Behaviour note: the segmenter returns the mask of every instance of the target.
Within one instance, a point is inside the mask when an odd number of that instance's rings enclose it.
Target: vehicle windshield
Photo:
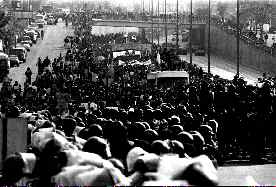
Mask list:
[[[13,55],[19,55],[23,53],[23,49],[12,49],[10,53]]]

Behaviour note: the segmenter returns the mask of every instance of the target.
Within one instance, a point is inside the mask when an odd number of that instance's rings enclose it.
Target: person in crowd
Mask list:
[[[31,83],[32,72],[30,68],[30,67],[28,67],[25,73],[26,79],[26,83],[32,84]]]

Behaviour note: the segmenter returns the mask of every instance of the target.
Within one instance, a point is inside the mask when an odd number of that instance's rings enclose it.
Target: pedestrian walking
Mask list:
[[[32,72],[30,68],[31,67],[28,67],[25,73],[26,77],[26,82],[30,84],[31,84],[31,80]]]
[[[41,30],[41,38],[43,41],[44,37],[44,30]]]

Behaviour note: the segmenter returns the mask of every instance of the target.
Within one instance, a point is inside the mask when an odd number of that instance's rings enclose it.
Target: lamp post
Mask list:
[[[164,6],[165,10],[165,41],[166,47],[167,49],[168,39],[167,34],[168,36],[167,29],[167,10],[166,5],[167,7],[167,1],[165,0],[165,8]]]
[[[176,9],[177,8],[176,12],[177,10],[177,14],[176,17],[177,15],[176,20],[177,18],[176,23],[176,43],[177,53],[178,55],[179,47],[179,8],[178,10],[179,6],[179,0],[177,0],[177,4],[176,7],[177,5]]]
[[[190,62],[191,64],[193,59],[192,54],[193,56],[192,47],[192,22],[193,24],[192,15],[193,11],[192,10],[192,0],[190,2],[190,30],[189,35],[190,39],[189,43],[190,57]]]
[[[151,33],[152,31],[151,36],[151,42],[153,46],[154,40],[153,42],[154,39],[154,35],[153,37],[154,32],[153,27],[153,0],[151,0]]]
[[[236,11],[237,15],[237,29],[236,27],[237,35],[237,39],[236,37],[237,45],[237,75],[239,78],[240,68],[239,70],[240,62],[240,43],[239,45],[240,41],[239,42],[240,38],[240,24],[239,15],[240,17],[239,10],[239,0],[237,0],[237,13]]]
[[[158,26],[157,24],[158,31],[157,36],[157,42],[159,46],[160,40],[160,27],[159,23],[160,19],[159,3],[159,0],[157,0],[157,10],[158,24],[157,22]]]
[[[158,46],[160,43],[160,27],[159,23],[160,19],[160,13],[159,4],[159,0],[158,1],[157,7],[158,11],[157,9],[158,14],[157,12],[158,16]]]
[[[210,42],[211,38],[211,0],[209,0],[208,15],[208,73],[212,72],[211,71],[210,64],[211,64],[210,60],[212,59],[210,59],[211,53],[210,55],[211,51],[211,40]]]

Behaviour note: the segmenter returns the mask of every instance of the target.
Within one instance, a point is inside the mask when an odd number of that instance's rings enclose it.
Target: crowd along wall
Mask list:
[[[276,75],[276,58],[269,54],[257,48],[251,44],[247,44],[244,40],[240,40],[240,65],[243,66],[248,67],[261,72],[269,72],[273,75]],[[230,34],[220,28],[215,26],[211,26],[211,54],[227,59],[236,65],[237,53],[236,37],[234,34]],[[205,46],[208,47],[208,29],[206,29]]]

